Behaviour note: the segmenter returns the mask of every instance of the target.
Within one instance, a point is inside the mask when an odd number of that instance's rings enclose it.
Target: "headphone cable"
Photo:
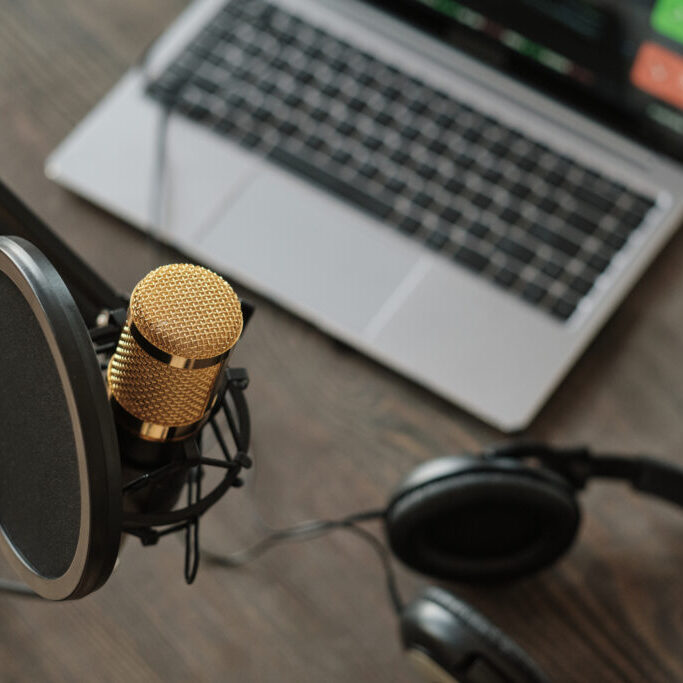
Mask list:
[[[250,546],[238,551],[225,555],[202,549],[202,556],[211,564],[227,569],[239,568],[253,561],[269,550],[283,543],[312,540],[326,535],[336,530],[346,530],[360,538],[371,546],[380,560],[384,571],[388,595],[393,608],[399,615],[404,607],[389,552],[376,535],[359,526],[360,523],[383,517],[386,511],[382,510],[371,510],[353,514],[338,520],[325,520],[321,519],[304,522],[285,528],[274,530]]]

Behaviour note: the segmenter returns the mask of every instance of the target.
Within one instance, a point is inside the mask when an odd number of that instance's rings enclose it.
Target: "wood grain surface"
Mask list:
[[[118,570],[99,592],[74,604],[56,604],[0,596],[0,681],[186,681],[407,682],[416,680],[400,654],[395,618],[387,603],[381,569],[370,549],[353,537],[340,533],[308,543],[282,546],[247,568],[231,572],[204,566],[192,588],[182,582],[182,546],[172,538],[144,551],[136,542],[126,543]],[[233,550],[262,534],[263,524],[282,525],[313,517],[332,517],[383,504],[393,484],[414,465],[436,455],[476,449],[502,438],[501,434],[386,369],[337,344],[316,329],[239,287],[257,306],[257,313],[234,361],[249,368],[256,470],[245,491],[232,493],[203,521],[203,543],[214,550]],[[683,681],[683,516],[672,507],[635,495],[619,484],[595,484],[583,494],[584,521],[578,542],[563,560],[542,574],[499,587],[452,587],[516,639],[558,681]],[[81,255],[117,287],[127,291],[152,267],[181,257],[150,242],[136,231],[52,184],[42,174],[45,157],[116,82],[185,4],[180,0],[52,0],[0,0],[0,176]],[[683,235],[674,239],[554,395],[526,435],[562,444],[587,443],[600,450],[652,453],[683,463]],[[408,596],[427,580],[399,569],[402,591]],[[3,562],[0,573],[11,575]]]

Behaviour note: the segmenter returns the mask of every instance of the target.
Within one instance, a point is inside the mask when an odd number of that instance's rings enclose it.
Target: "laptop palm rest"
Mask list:
[[[457,402],[475,414],[486,415],[488,420],[505,431],[516,430],[527,424],[565,369],[572,352],[568,342],[558,334],[559,323],[495,290],[494,286],[482,288],[477,276],[446,263],[435,263],[407,294],[396,311],[379,330],[373,341],[387,364],[409,376],[414,376],[415,368],[419,367],[421,383],[437,393]]]
[[[193,252],[204,261],[228,272],[248,286],[292,307],[292,302],[297,302],[296,312],[312,320],[319,326],[332,332],[360,335],[418,261],[414,244],[378,224],[360,212],[276,168],[266,167],[209,230],[200,235]]]

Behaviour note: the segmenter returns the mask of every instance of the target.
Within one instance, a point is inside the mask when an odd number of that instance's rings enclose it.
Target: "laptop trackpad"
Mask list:
[[[312,317],[324,328],[341,334],[362,331],[417,261],[415,245],[405,238],[333,197],[275,168],[267,167],[248,187],[211,229],[200,237],[196,252],[201,258],[258,291],[263,291],[306,317]]]

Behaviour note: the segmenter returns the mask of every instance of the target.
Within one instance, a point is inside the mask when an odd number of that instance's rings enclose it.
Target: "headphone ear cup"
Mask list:
[[[385,519],[389,543],[395,555],[408,566],[425,574],[448,580],[499,580],[537,570],[551,563],[571,545],[579,525],[580,513],[573,487],[560,476],[551,471],[530,467],[514,459],[485,459],[468,456],[439,458],[423,464],[409,475],[390,501]]]
[[[445,590],[435,587],[429,587],[416,599],[402,610],[400,627],[403,644],[416,667],[430,681],[490,681],[514,683],[547,683],[547,678],[527,653],[488,620],[466,603]]]

